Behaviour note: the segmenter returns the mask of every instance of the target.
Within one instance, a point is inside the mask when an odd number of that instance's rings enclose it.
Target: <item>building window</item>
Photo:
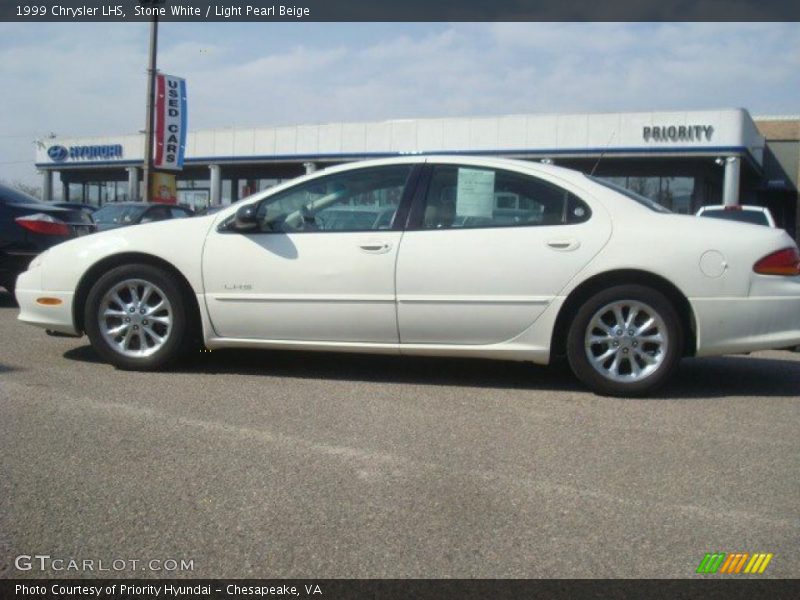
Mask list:
[[[68,183],[68,189],[69,201],[74,202],[84,202],[84,189],[82,183]]]
[[[663,205],[669,208],[674,212],[682,214],[693,214],[694,178],[688,177],[662,177],[660,180],[660,194],[658,202]]]
[[[636,193],[651,199],[668,209],[674,212],[682,214],[694,214],[695,181],[694,177],[627,176],[601,177],[605,180],[628,189]]]

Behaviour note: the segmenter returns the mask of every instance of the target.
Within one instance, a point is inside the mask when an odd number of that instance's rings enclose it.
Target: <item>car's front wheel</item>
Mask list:
[[[588,299],[577,312],[568,333],[567,352],[570,365],[576,376],[595,392],[606,395],[625,396],[641,396],[652,392],[666,381],[675,369],[682,355],[683,336],[679,317],[670,301],[658,290],[638,285],[623,285],[607,289]]]
[[[175,360],[185,348],[187,337],[187,312],[184,296],[178,286],[164,270],[144,263],[117,267],[102,276],[91,289],[87,299],[84,318],[85,330],[95,350],[107,361],[122,369],[137,370],[152,370],[160,368]]]

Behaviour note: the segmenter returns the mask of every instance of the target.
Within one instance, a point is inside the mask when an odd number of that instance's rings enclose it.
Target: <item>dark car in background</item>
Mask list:
[[[33,258],[45,250],[63,241],[95,231],[91,216],[83,210],[58,207],[49,203],[44,203],[29,195],[4,185],[0,185],[0,285],[13,294],[17,276],[26,269]]]
[[[214,214],[227,207],[222,205],[210,205],[212,206],[207,206],[197,210],[196,209],[195,216],[206,216]]]
[[[120,202],[106,204],[93,213],[92,217],[98,231],[104,231],[121,227],[139,224],[193,216],[193,210],[180,206],[155,203],[135,202]]]

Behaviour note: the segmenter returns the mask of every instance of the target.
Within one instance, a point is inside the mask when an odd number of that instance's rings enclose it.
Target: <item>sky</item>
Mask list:
[[[190,129],[325,123],[338,121],[533,113],[703,109],[745,107],[754,115],[800,114],[800,24],[792,23],[281,23],[160,23],[158,69],[187,79]],[[39,185],[34,163],[35,142],[49,135],[80,136],[134,133],[144,128],[149,25],[145,23],[0,23],[0,80],[4,81],[0,129],[0,180]]]

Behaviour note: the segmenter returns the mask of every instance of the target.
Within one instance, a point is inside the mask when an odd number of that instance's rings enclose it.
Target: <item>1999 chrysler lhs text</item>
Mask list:
[[[547,363],[565,353],[576,376],[598,394],[646,395],[668,379],[681,358],[800,345],[800,255],[794,241],[782,230],[675,214],[633,193],[570,170],[528,162],[483,158],[414,156],[350,164],[314,173],[255,195],[213,215],[114,230],[63,243],[35,259],[16,284],[21,320],[70,335],[86,332],[98,354],[121,369],[161,369],[194,345],[202,342],[209,348],[260,347],[478,357]]]

